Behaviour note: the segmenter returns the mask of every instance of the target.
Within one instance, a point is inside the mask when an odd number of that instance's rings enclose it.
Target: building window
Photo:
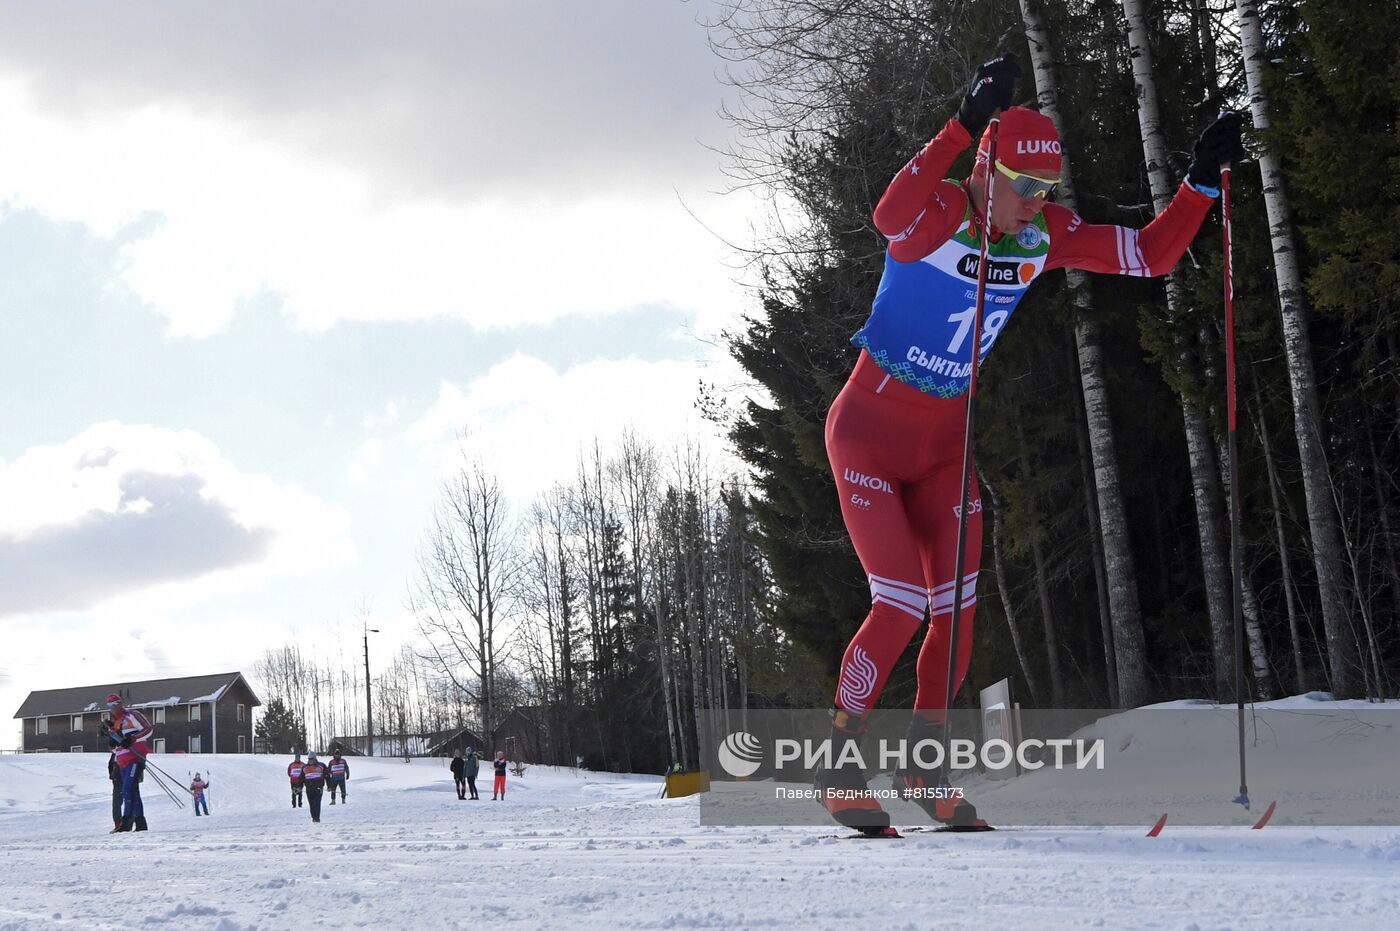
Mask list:
[[[47,717],[41,717],[36,719],[36,735],[47,735],[48,731],[48,721]]]
[[[73,715],[71,721],[71,731],[81,731],[83,728],[83,715]]]
[[[246,753],[246,739],[245,735],[237,735],[237,753]]]
[[[84,752],[84,747],[81,745],[74,745],[70,747],[70,752],[74,752],[79,753]]]
[[[189,707],[189,721],[197,721],[201,720],[201,704],[191,704]]]
[[[166,710],[163,706],[153,709],[153,724],[166,724]]]
[[[165,752],[166,738],[157,738],[153,740],[152,746],[153,748],[152,752],[159,754],[163,754]]]
[[[241,722],[245,720],[245,704],[239,703],[237,706],[237,721]]]
[[[201,738],[199,735],[189,736],[188,751],[190,754],[202,752],[201,745]]]

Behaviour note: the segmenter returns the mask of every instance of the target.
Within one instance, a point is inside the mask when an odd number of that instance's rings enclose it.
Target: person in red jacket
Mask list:
[[[508,763],[505,751],[498,751],[493,762],[494,771],[493,800],[504,799],[506,786],[506,774]]]
[[[341,802],[345,802],[346,793],[345,784],[349,777],[349,769],[348,764],[338,751],[333,757],[328,767],[327,779],[331,805],[335,805],[337,788],[339,790]]]
[[[113,746],[114,761],[121,775],[123,802],[121,821],[114,827],[113,833],[127,831],[146,831],[147,826],[140,789],[149,750],[148,741],[153,731],[151,724],[141,712],[126,708],[120,694],[112,693],[107,698],[111,724],[102,724],[102,730]]]
[[[1166,275],[1178,262],[1219,193],[1221,163],[1241,158],[1239,115],[1225,113],[1200,136],[1187,177],[1168,206],[1143,229],[1087,223],[1078,214],[1049,200],[1060,178],[1063,149],[1052,120],[1036,111],[1010,106],[1021,68],[1009,54],[980,66],[958,112],[897,174],[874,210],[873,223],[888,241],[884,270],[869,318],[851,340],[861,350],[856,367],[826,416],[826,443],[844,522],[871,588],[871,609],[845,651],[834,697],[831,735],[833,760],[861,736],[894,664],[928,615],[930,620],[917,661],[917,690],[907,743],[939,737],[946,714],[952,613],[959,612],[959,642],[954,685],[961,684],[970,660],[982,537],[981,499],[971,474],[961,604],[953,605],[955,563],[973,330],[984,234],[988,255],[978,359],[985,358],[1035,278],[1058,267],[1131,276]],[[837,821],[873,834],[888,830],[889,817],[869,794],[860,767],[835,765],[818,771],[817,784],[824,806]],[[984,827],[972,805],[948,788],[948,773],[911,768],[896,772],[896,787],[938,821],[961,827]],[[972,175],[962,180],[946,178],[956,156],[980,137]],[[996,162],[990,161],[991,117],[1001,108]],[[990,185],[992,216],[984,220]]]
[[[308,752],[306,762],[300,772],[300,781],[305,790],[307,802],[310,809],[311,818],[314,823],[319,823],[320,819],[322,793],[324,789],[327,773],[327,766],[318,760],[316,752]]]
[[[287,766],[287,775],[290,781],[292,797],[291,802],[293,808],[302,806],[303,792],[301,777],[302,771],[305,765],[301,758],[301,754],[298,750],[295,754],[294,760]]]

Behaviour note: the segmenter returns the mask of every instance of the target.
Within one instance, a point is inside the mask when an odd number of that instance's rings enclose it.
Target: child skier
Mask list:
[[[209,812],[205,791],[210,786],[210,782],[203,780],[200,773],[195,773],[189,787],[194,803],[194,813],[196,817],[200,816],[200,808],[203,807],[203,814],[208,816]]]

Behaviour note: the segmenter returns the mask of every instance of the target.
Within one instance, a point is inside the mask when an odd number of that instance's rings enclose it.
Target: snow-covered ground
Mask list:
[[[1156,840],[1144,836],[1146,828],[1029,828],[982,834],[914,835],[899,841],[846,841],[818,827],[753,829],[700,827],[696,799],[659,800],[660,779],[530,767],[523,778],[511,777],[507,801],[490,802],[488,774],[483,801],[457,801],[444,760],[354,760],[348,805],[325,806],[320,825],[290,805],[282,757],[156,756],[159,765],[184,781],[197,765],[212,781],[209,819],[178,809],[151,782],[145,786],[150,831],[109,836],[110,791],[103,754],[0,756],[0,929],[103,928],[221,929],[316,927],[396,929],[492,928],[973,928],[1394,928],[1400,925],[1400,828],[1172,827]]]

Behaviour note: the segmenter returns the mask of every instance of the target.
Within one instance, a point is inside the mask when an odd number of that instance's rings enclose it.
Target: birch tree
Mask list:
[[[1340,519],[1334,502],[1318,400],[1308,323],[1308,306],[1299,266],[1282,171],[1277,154],[1267,145],[1270,111],[1264,77],[1268,57],[1263,37],[1257,0],[1234,0],[1254,129],[1265,139],[1258,152],[1272,250],[1294,419],[1294,431],[1300,456],[1312,555],[1322,612],[1332,691],[1337,698],[1357,698],[1361,690],[1357,675],[1360,662],[1357,644],[1347,619],[1347,604],[1344,592]]]

